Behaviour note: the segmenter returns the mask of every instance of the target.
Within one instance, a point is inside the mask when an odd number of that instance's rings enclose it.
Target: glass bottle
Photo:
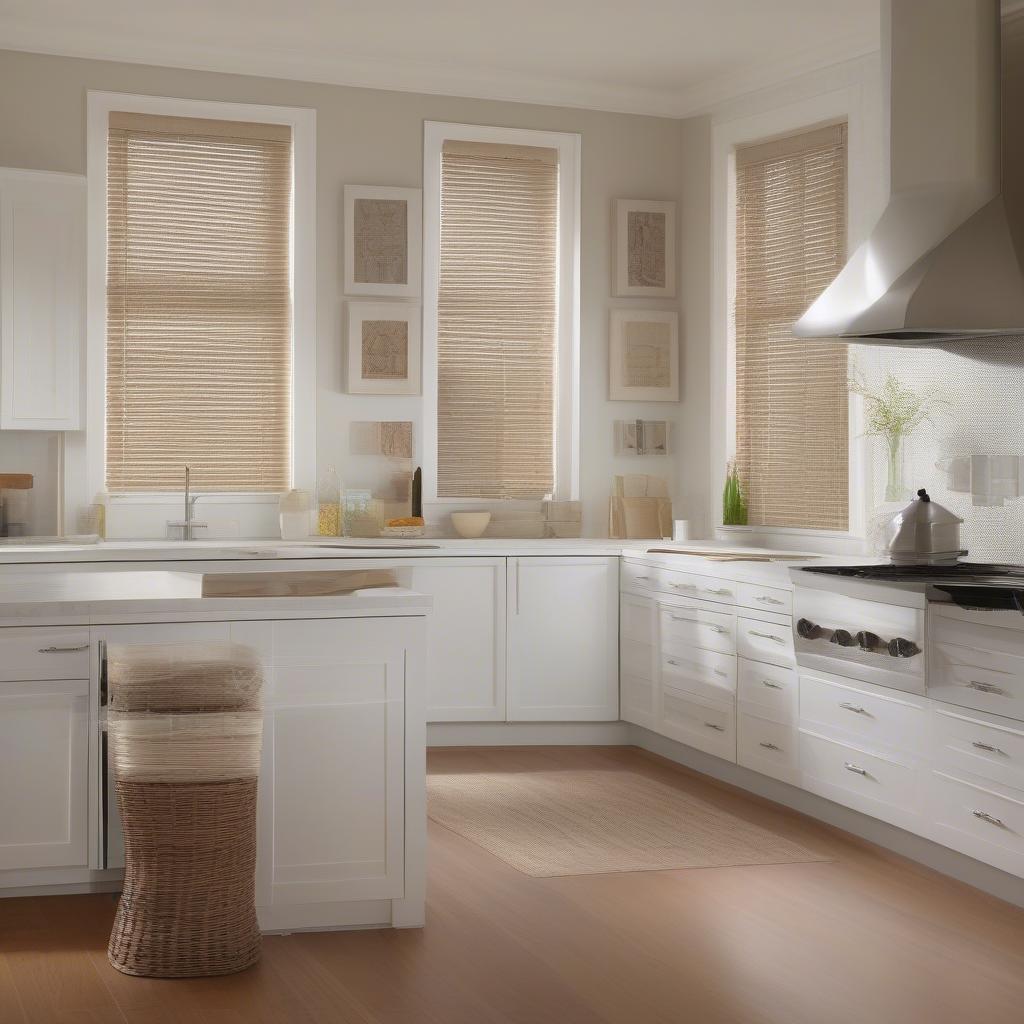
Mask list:
[[[318,516],[318,535],[335,537],[341,535],[341,494],[338,474],[333,466],[329,466],[326,471],[321,477],[318,486],[317,500]]]

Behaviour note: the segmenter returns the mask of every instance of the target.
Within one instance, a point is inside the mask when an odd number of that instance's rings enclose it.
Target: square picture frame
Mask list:
[[[388,297],[415,297],[420,295],[422,270],[422,189],[358,185],[345,185],[343,198],[344,244],[344,290],[346,294]]]
[[[346,334],[347,344],[348,394],[419,395],[421,387],[421,315],[419,306],[405,303],[348,302],[347,307]]]
[[[613,309],[610,314],[609,333],[609,399],[620,401],[675,402],[679,400],[680,375],[679,314],[675,311],[634,309]]]
[[[670,201],[616,199],[614,214],[614,245],[613,294],[620,297],[649,297],[672,298],[676,296],[676,202]]]

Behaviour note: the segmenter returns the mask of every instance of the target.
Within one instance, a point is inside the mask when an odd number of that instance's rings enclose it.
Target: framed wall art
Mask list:
[[[679,356],[678,315],[675,311],[615,309],[610,314],[609,375],[609,399],[614,400],[645,401],[679,401]]]
[[[354,394],[415,395],[420,393],[421,354],[420,307],[411,304],[389,303],[349,302],[348,306],[347,329],[348,367],[348,392]]]
[[[418,189],[374,186],[346,185],[344,189],[344,284],[346,294],[398,297],[418,296],[421,288],[422,192]]]
[[[676,293],[676,203],[669,201],[657,201],[620,199],[615,201],[615,263],[613,275],[613,294],[623,297],[674,297]]]

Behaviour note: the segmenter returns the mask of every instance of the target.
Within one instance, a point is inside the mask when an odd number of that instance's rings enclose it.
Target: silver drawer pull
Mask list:
[[[972,746],[980,750],[1005,756],[1005,752],[998,747],[978,741],[973,741]]]
[[[729,674],[725,671],[717,668],[713,670],[714,674],[722,678],[727,678]]]
[[[994,684],[974,680],[968,682],[967,686],[980,692],[1004,696],[1008,695],[1005,690]]]
[[[707,593],[719,596],[731,596],[732,592],[727,589],[714,589],[708,588],[706,591]]]
[[[846,770],[865,777],[869,776],[868,771],[858,765],[845,761],[844,766]]]
[[[636,580],[642,581],[646,581],[649,580],[649,577],[645,575],[641,576],[635,576]]]
[[[757,596],[755,599],[759,602],[767,604],[782,606],[784,602],[769,596]]]
[[[683,589],[694,590],[698,589],[695,584],[687,583],[670,582],[670,587],[677,589]]]
[[[780,751],[782,749],[773,743],[761,741],[759,745],[764,748],[770,750]]]
[[[679,667],[679,662],[674,659],[669,658],[665,660],[667,664],[672,666]]]
[[[778,690],[782,690],[784,688],[782,685],[770,680],[765,679],[761,681],[763,686],[767,688]]]
[[[722,726],[714,723],[706,722],[703,724],[707,727],[720,732],[724,732],[725,728]]]
[[[774,634],[769,634],[757,631],[751,630],[748,635],[773,641],[780,644],[785,644],[786,640]]]
[[[51,646],[38,649],[38,653],[72,653],[84,651],[89,649],[89,643],[75,646]]]
[[[866,714],[867,712],[864,707],[847,702],[840,702],[839,707],[857,714]]]
[[[715,624],[707,623],[703,623],[711,629],[718,634],[724,634],[728,633],[728,630],[722,627]]]
[[[978,810],[972,810],[972,814],[977,818],[995,826],[1002,828],[1006,827],[1000,819],[984,811]]]

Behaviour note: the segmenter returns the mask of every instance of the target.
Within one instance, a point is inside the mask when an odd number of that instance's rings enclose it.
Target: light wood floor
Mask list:
[[[545,878],[526,877],[452,832],[432,825],[428,921],[425,931],[320,933],[267,938],[262,964],[241,976],[191,981],[156,981],[123,977],[108,965],[104,950],[115,904],[110,895],[0,900],[0,1023],[5,1024],[504,1024],[940,1024],[1020,1024],[1024,1019],[1024,912],[811,820],[723,786],[629,747],[434,750],[430,758],[432,771],[517,770],[601,767],[646,772],[831,855],[833,862]]]

